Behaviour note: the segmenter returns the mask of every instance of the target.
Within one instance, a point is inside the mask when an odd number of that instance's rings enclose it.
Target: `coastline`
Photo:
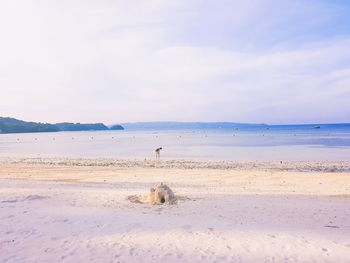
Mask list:
[[[153,167],[143,160],[36,158],[0,158],[0,165],[0,242],[0,262],[89,262],[235,262],[347,262],[350,257],[350,174],[347,170],[349,163],[339,162],[305,162],[298,169],[298,162],[288,162],[286,168],[277,163],[206,162],[182,160],[161,161],[157,166]],[[176,205],[156,205],[129,202],[128,195],[146,195],[158,182],[164,182],[171,187],[178,199]],[[341,172],[328,170],[337,165],[341,165]]]
[[[0,157],[0,165],[13,164],[42,165],[71,166],[96,166],[109,167],[132,168],[185,169],[216,169],[239,170],[253,170],[276,171],[316,172],[321,172],[332,173],[339,172],[350,173],[350,161],[232,161],[228,160],[218,161],[213,161],[189,159],[167,159],[157,162],[153,159],[133,159],[111,158],[81,158],[39,157],[35,158],[29,157]]]

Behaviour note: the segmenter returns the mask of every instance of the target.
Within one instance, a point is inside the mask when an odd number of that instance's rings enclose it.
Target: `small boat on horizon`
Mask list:
[[[322,127],[319,126],[314,126],[314,128],[318,129]]]

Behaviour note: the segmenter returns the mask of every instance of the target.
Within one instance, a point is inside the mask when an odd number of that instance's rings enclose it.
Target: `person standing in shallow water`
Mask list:
[[[160,147],[155,150],[156,156],[156,161],[159,161],[160,159],[160,150],[162,150],[162,147]]]

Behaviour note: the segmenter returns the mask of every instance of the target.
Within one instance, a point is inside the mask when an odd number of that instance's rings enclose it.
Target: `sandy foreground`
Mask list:
[[[47,161],[33,162],[26,160],[1,160],[0,165],[0,262],[333,262],[350,262],[350,172],[333,170],[313,170],[305,171],[277,169],[266,169],[267,167],[253,166],[248,169],[223,169],[176,167],[167,168],[163,166],[150,167],[110,165],[106,166],[94,164],[82,165]],[[130,195],[147,195],[150,188],[160,182],[168,184],[179,198],[176,205],[156,205],[132,203],[126,198]]]

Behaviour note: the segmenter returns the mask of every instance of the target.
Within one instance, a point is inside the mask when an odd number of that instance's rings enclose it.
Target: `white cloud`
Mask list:
[[[295,36],[299,23],[295,18],[304,18],[317,12],[322,16],[309,23],[304,23],[308,29],[330,23],[332,13],[336,14],[337,9],[331,9],[330,14],[324,12],[325,5],[314,1],[306,5],[304,1],[296,1],[283,11],[273,0],[257,1],[250,5],[240,1],[228,2],[206,1],[203,7],[199,1],[155,1],[5,1],[0,3],[0,58],[0,114],[31,120],[56,122],[61,121],[104,122],[108,123],[134,121],[168,120],[189,121],[226,121],[283,123],[296,122],[326,122],[349,121],[350,111],[346,97],[350,98],[350,54],[348,50],[350,36],[337,34],[325,38],[319,31],[311,40],[296,43],[294,39],[283,38],[283,28],[294,31],[290,35]],[[231,31],[234,37],[224,36]],[[246,39],[253,40],[244,46]]]

